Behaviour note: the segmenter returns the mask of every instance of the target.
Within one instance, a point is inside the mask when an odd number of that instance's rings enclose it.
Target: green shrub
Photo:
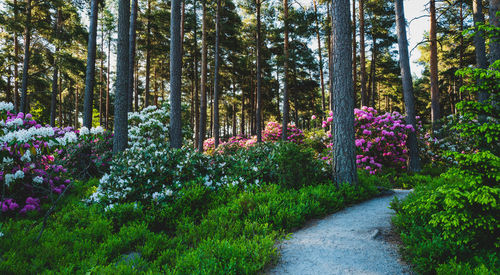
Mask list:
[[[473,177],[454,173],[453,169],[426,185],[420,185],[402,202],[396,201],[393,206],[397,213],[393,221],[399,231],[404,245],[406,255],[415,266],[416,271],[423,273],[433,273],[443,265],[454,259],[458,262],[468,262],[474,257],[487,255],[500,248],[500,238],[498,234],[500,227],[499,219],[500,213],[500,189],[497,185],[489,186]],[[493,271],[498,268],[498,262],[493,262],[496,266],[484,265]],[[484,263],[478,262],[471,266],[472,270]],[[449,267],[442,267],[443,271]]]
[[[40,217],[4,220],[1,231],[5,234],[0,238],[0,274],[21,274],[48,273],[135,274],[139,273],[154,274],[254,274],[263,271],[265,267],[277,259],[275,243],[293,229],[301,226],[310,218],[319,217],[338,210],[355,201],[369,198],[378,192],[372,184],[375,180],[362,181],[358,187],[344,186],[339,189],[333,184],[322,184],[293,189],[274,184],[265,184],[242,190],[236,187],[229,187],[215,191],[197,182],[186,183],[179,191],[175,200],[168,202],[130,203],[116,203],[106,208],[98,204],[88,205],[82,200],[96,182],[76,183],[72,194],[61,201],[60,209],[50,217],[39,243],[34,243],[42,224],[33,225]]]

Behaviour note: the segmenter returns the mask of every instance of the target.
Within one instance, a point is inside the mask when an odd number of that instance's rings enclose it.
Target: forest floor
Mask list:
[[[281,257],[276,266],[269,270],[268,274],[362,274],[412,274],[411,269],[401,260],[397,250],[397,244],[398,239],[391,230],[391,217],[394,212],[388,207],[394,196],[402,199],[411,191],[405,190],[395,190],[394,195],[379,197],[351,207],[322,219],[311,222],[304,228],[294,233],[290,239],[281,243],[279,248]]]

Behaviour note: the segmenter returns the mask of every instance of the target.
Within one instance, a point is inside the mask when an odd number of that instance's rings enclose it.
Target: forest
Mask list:
[[[428,30],[416,44],[407,42],[413,20],[404,14],[408,1],[356,0],[319,1],[231,0],[0,0],[0,274],[62,273],[173,274],[257,274],[271,272],[280,260],[278,245],[310,221],[377,198],[398,188],[411,190],[405,199],[392,199],[391,231],[397,239],[400,256],[416,274],[499,274],[500,216],[500,0],[421,0],[422,18],[428,18]],[[416,64],[411,63],[413,56],[420,56]]]

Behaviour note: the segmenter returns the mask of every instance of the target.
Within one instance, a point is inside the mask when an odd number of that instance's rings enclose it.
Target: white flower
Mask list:
[[[88,128],[84,126],[84,127],[81,128],[79,133],[80,133],[81,136],[84,136],[89,134],[90,132]]]
[[[24,178],[24,172],[22,170],[18,170],[14,175],[14,176],[16,179],[20,179]]]
[[[96,134],[100,134],[104,133],[104,129],[100,126],[93,128],[90,129],[90,133],[95,135]]]
[[[11,185],[9,184],[15,180],[15,178],[13,174],[12,174],[5,174],[5,183],[7,186]]]
[[[20,160],[24,162],[30,162],[31,160],[31,154],[29,150],[27,150],[23,156],[22,156]]]
[[[39,176],[38,176],[34,178],[33,177],[33,182],[39,184],[43,183],[43,178]]]
[[[1,101],[3,102],[0,102],[0,111],[10,111],[14,109],[14,105],[12,103],[8,102],[9,103],[5,102]]]
[[[13,161],[13,159],[8,157],[4,157],[3,159],[3,163],[8,164],[12,163]]]
[[[4,233],[0,231],[0,237],[3,237],[4,235]]]

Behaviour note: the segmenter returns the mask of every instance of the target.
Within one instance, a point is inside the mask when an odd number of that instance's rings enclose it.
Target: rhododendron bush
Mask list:
[[[104,131],[101,127],[88,129],[84,127],[76,132],[70,127],[62,129],[38,124],[33,118],[31,114],[20,113],[16,114],[11,113],[14,106],[10,103],[0,102],[0,183],[1,187],[0,200],[1,212],[18,212],[23,213],[40,209],[41,203],[52,200],[54,196],[61,194],[71,182],[69,172],[73,172],[79,168],[76,163],[86,159],[85,166],[91,166],[97,163],[109,161],[109,157],[102,159],[101,154],[105,151],[110,151],[109,148],[94,149],[94,144],[102,143]],[[89,149],[85,154],[74,154],[75,148],[85,148]],[[72,171],[68,171],[67,167],[71,167]],[[92,144],[90,147],[84,144]]]
[[[238,135],[229,138],[227,142],[219,141],[219,146],[216,150],[215,146],[215,142],[214,138],[210,138],[204,141],[204,151],[209,154],[218,153],[225,153],[223,154],[233,153],[238,150],[242,148],[247,148],[252,146],[257,143],[257,136],[246,137],[242,135]],[[262,132],[262,141],[267,142],[276,142],[281,140],[282,136],[282,126],[280,123],[271,121],[267,123],[265,128]],[[302,144],[305,138],[304,134],[302,130],[298,128],[293,124],[289,124],[287,128],[287,141],[298,144]]]
[[[360,109],[355,109],[355,143],[357,150],[356,162],[358,167],[367,171],[371,174],[378,172],[384,167],[390,167],[402,170],[406,168],[406,162],[408,158],[408,150],[406,145],[407,137],[409,131],[415,131],[412,125],[405,124],[403,115],[397,112],[387,113],[381,115],[373,108],[364,106]],[[331,111],[330,116],[322,123],[323,129],[333,120]],[[330,161],[332,142],[326,146],[329,148],[329,157],[323,157],[324,160]],[[421,128],[421,122],[418,122],[417,128]],[[331,133],[327,132],[327,136],[331,137]]]
[[[1,202],[1,212],[16,211],[23,213],[40,208],[40,201],[48,198],[52,195],[60,194],[70,182],[66,177],[67,170],[63,167],[54,163],[54,146],[64,139],[64,131],[58,131],[51,127],[43,127],[34,120],[30,114],[13,114],[9,112],[13,109],[12,104],[0,103],[0,143],[0,181],[2,185]]]

